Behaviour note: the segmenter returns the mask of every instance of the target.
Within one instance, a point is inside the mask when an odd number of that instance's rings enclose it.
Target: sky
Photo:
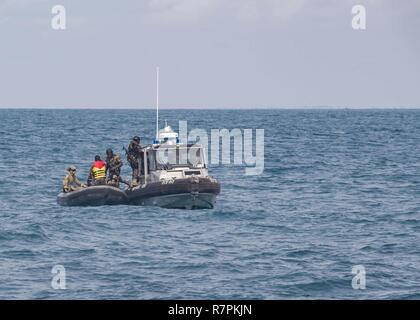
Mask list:
[[[420,107],[420,0],[129,0],[0,0],[0,108],[46,107],[50,108],[149,108],[155,105],[156,80],[155,67],[160,66],[160,103],[162,108],[272,108],[295,107],[352,107],[356,108],[377,107]],[[352,25],[352,7],[359,4],[366,7],[366,30],[353,30]],[[54,30],[51,26],[54,5],[63,5],[66,10],[66,30]]]

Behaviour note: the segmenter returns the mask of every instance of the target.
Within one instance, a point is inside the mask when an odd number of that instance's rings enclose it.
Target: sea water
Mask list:
[[[155,207],[118,206],[90,207],[60,207],[56,202],[66,167],[72,164],[77,166],[79,178],[85,180],[95,154],[104,155],[109,146],[125,160],[123,148],[135,134],[141,136],[144,144],[150,143],[155,135],[154,110],[0,110],[0,295],[2,299],[307,299],[420,299],[420,111],[406,110],[161,110],[161,120],[167,119],[174,129],[178,130],[178,120],[188,120],[188,128],[213,129],[265,129],[264,171],[261,175],[245,176],[243,166],[211,165],[210,172],[223,185],[214,210],[174,210]],[[353,266],[363,266],[367,288],[356,290],[353,285]],[[55,289],[53,267],[59,265],[65,268],[65,290]],[[126,161],[122,175],[128,179],[131,173]]]

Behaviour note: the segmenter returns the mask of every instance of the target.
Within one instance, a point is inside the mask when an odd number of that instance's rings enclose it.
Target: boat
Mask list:
[[[94,206],[113,205],[117,205],[126,204],[128,200],[126,193],[122,190],[118,188],[108,185],[99,185],[97,186],[92,186],[85,188],[81,188],[77,190],[71,192],[65,193],[63,192],[58,195],[57,199],[57,203],[63,206]]]
[[[158,206],[166,208],[185,209],[210,209],[214,207],[217,196],[220,192],[221,187],[219,182],[209,175],[205,148],[199,144],[190,144],[186,141],[180,144],[178,133],[174,132],[166,121],[163,129],[159,130],[159,69],[157,69],[156,131],[156,137],[151,145],[144,147],[139,162],[139,168],[141,168],[140,182],[138,186],[129,188],[123,191],[118,188],[106,185],[89,187],[67,193],[60,193],[56,201],[62,206],[88,206],[117,205]]]
[[[136,187],[123,190],[109,185],[91,186],[67,193],[59,193],[57,201],[61,206],[87,206],[120,205],[155,206],[178,209],[213,209],[217,196],[220,192],[220,183],[209,175],[206,157],[205,148],[198,144],[179,144],[178,134],[166,123],[165,128],[159,131],[158,140],[154,141],[152,145],[146,146],[143,150],[143,158],[138,162],[141,168],[140,185]]]
[[[143,165],[142,174],[140,178],[142,182],[140,186],[126,191],[129,203],[133,205],[155,205],[167,208],[190,209],[209,209],[213,208],[218,194],[220,193],[220,183],[215,179],[209,175],[206,157],[205,149],[202,145],[196,144],[183,144],[179,143],[178,134],[174,132],[170,126],[166,123],[165,128],[159,131],[158,139],[144,149],[143,160],[139,162]]]

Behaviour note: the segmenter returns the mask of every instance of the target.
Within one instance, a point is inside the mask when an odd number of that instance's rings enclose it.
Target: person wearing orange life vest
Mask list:
[[[88,184],[91,185],[105,185],[106,183],[106,163],[102,160],[101,159],[99,155],[95,155],[95,161],[91,167],[89,173]]]

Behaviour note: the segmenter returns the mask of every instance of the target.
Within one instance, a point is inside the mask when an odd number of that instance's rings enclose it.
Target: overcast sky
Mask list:
[[[161,103],[163,107],[191,107],[214,108],[324,106],[357,107],[420,107],[420,0],[142,0],[0,0],[0,107],[153,107],[155,99],[155,66],[161,66]],[[367,31],[356,31],[351,28],[352,5],[363,4],[367,10]],[[67,16],[67,30],[56,31],[51,28],[51,8],[58,4],[65,5]]]

